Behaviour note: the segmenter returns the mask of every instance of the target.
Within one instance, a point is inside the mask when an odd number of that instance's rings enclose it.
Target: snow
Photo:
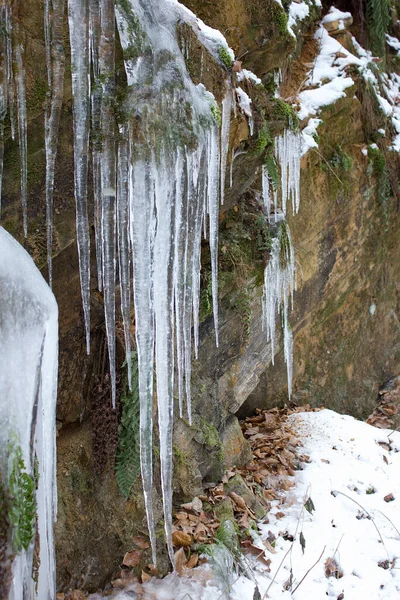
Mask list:
[[[400,42],[398,38],[386,34],[386,39],[389,46],[397,51],[398,54],[400,54]]]
[[[33,543],[27,551],[19,553],[13,564],[13,580],[10,598],[16,600],[26,596],[22,590],[26,586],[30,598],[55,598],[55,566],[53,528],[56,512],[55,418],[57,381],[58,339],[58,311],[55,299],[29,254],[0,226],[0,290],[0,353],[1,357],[0,386],[0,468],[6,471],[10,463],[7,454],[8,445],[12,437],[16,437],[16,445],[20,446],[27,473],[33,474],[35,453],[39,463],[39,481],[36,497],[37,505],[38,527],[40,538],[40,561],[38,589],[36,594],[31,574]]]
[[[239,106],[241,110],[248,118],[249,124],[250,134],[252,137],[254,130],[254,124],[253,115],[251,107],[252,100],[248,95],[241,87],[237,87],[236,92],[238,99]]]
[[[352,19],[352,16],[350,12],[343,12],[338,9],[332,6],[329,10],[328,14],[324,16],[323,20],[322,18],[322,23],[330,23],[335,21],[338,20],[343,22],[346,19]]]
[[[309,14],[309,5],[305,2],[301,2],[299,3],[295,2],[291,2],[289,9],[288,27],[291,28],[296,25],[297,21],[301,21],[305,19]]]
[[[311,458],[292,479],[295,485],[279,500],[273,501],[268,523],[259,523],[259,529],[264,540],[273,533],[276,537],[274,553],[265,552],[271,561],[269,574],[263,564],[253,559],[252,568],[262,598],[267,596],[271,600],[304,600],[328,598],[335,600],[343,593],[346,600],[396,600],[400,593],[400,539],[399,524],[400,483],[398,475],[400,467],[400,433],[377,429],[367,424],[325,409],[318,412],[299,412],[288,417],[288,421],[302,442],[302,451]],[[180,578],[174,573],[161,580],[153,579],[143,585],[144,597],[160,600],[216,600],[221,598],[221,583],[207,564],[189,571],[188,575]],[[253,600],[255,584],[244,576],[237,576],[231,566],[231,572],[225,575],[233,581],[230,593],[231,600]],[[336,560],[343,574],[340,578],[326,577],[325,564],[328,558]],[[129,586],[125,592],[116,592],[111,598],[122,600],[129,597]],[[303,506],[310,497],[315,508],[311,515]],[[292,590],[284,589],[292,573]],[[305,545],[303,553],[300,541],[300,532],[304,537]],[[392,493],[395,500],[387,502],[383,498]],[[293,543],[287,536],[293,536]]]
[[[246,79],[255,84],[256,85],[260,85],[262,82],[260,78],[258,77],[252,72],[246,69],[243,69],[235,75],[237,75],[237,79],[240,83]]]

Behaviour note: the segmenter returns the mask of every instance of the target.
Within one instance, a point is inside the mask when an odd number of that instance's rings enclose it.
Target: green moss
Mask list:
[[[287,34],[288,32],[288,17],[285,11],[281,10],[282,11],[276,11],[274,17],[274,21],[277,27],[279,33],[283,36]]]
[[[222,46],[219,46],[218,51],[218,55],[220,60],[225,67],[230,70],[232,67],[233,61],[230,54],[226,48]]]
[[[280,98],[276,98],[274,101],[273,116],[279,120],[284,121],[287,126],[296,131],[298,129],[299,121],[298,116],[296,112],[291,105],[286,102]]]
[[[263,123],[261,129],[259,130],[259,134],[256,142],[254,146],[254,153],[258,155],[262,154],[268,146],[272,144],[272,138],[269,127],[267,121],[263,118]]]
[[[337,170],[341,169],[346,172],[350,171],[353,163],[352,158],[346,153],[342,149],[341,145],[337,145],[328,161],[333,170]]]
[[[190,457],[190,455],[181,451],[178,447],[174,445],[173,448],[173,453],[177,466],[190,466],[191,462]]]
[[[377,181],[376,186],[376,190],[380,206],[383,208],[383,215],[386,229],[388,229],[390,213],[390,200],[392,193],[392,189],[391,185],[385,157],[382,151],[378,148],[369,146],[368,151],[368,156],[370,160],[370,170],[376,178]]]
[[[278,190],[280,187],[280,179],[278,171],[278,167],[273,153],[271,151],[266,154],[265,160],[265,167],[267,170],[268,176],[270,179],[275,190]]]
[[[214,425],[203,419],[201,419],[200,424],[200,430],[203,435],[204,443],[208,449],[213,449],[221,445],[220,439],[217,430]]]

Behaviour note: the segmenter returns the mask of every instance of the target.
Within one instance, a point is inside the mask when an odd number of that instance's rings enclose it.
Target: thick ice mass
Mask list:
[[[56,301],[30,256],[4,229],[0,227],[0,349],[1,360],[0,375],[0,473],[6,482],[9,477],[10,460],[7,455],[10,440],[14,439],[21,450],[27,473],[33,474],[35,457],[38,462],[39,478],[36,500],[38,533],[40,537],[39,574],[37,593],[32,577],[33,541],[27,551],[18,553],[13,563],[13,577],[10,598],[19,599],[25,596],[23,589],[27,590],[28,598],[55,599],[55,574],[53,528],[56,512],[55,437],[55,419],[57,380],[58,336],[58,313]]]

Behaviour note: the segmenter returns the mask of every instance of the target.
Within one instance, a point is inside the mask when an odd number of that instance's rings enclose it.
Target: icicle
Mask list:
[[[131,301],[130,286],[131,282],[130,271],[130,251],[129,228],[129,188],[128,184],[129,176],[129,153],[128,128],[124,125],[120,130],[120,135],[118,149],[118,178],[117,201],[117,219],[119,270],[121,305],[121,312],[123,319],[128,381],[129,389],[132,390],[132,373],[131,352],[130,329],[130,307]]]
[[[270,219],[271,211],[271,196],[270,183],[267,169],[266,165],[262,165],[262,193],[264,204],[267,214],[268,221]]]
[[[272,240],[271,257],[264,274],[263,309],[263,324],[266,330],[268,340],[271,344],[272,365],[274,362],[276,325],[277,316],[281,313],[284,344],[284,356],[287,367],[288,395],[290,399],[292,388],[293,356],[293,338],[288,319],[289,301],[293,294],[295,279],[295,271],[294,254],[289,227],[284,220],[279,227],[278,235]]]
[[[281,167],[281,206],[283,214],[286,215],[287,207],[287,201],[291,199],[293,214],[298,212],[300,204],[300,168],[301,146],[301,137],[299,133],[295,133],[290,130],[285,130],[284,134],[275,139],[275,155],[277,160]]]
[[[227,158],[229,146],[230,129],[230,125],[232,106],[232,92],[229,88],[222,102],[222,114],[221,137],[221,163],[220,186],[220,190],[221,204],[223,205],[224,201],[225,187],[225,181],[227,162]]]
[[[7,33],[5,28],[6,20],[6,14],[7,8],[4,6],[0,8],[0,22],[1,26],[0,35],[0,218],[1,216],[1,205],[2,185],[3,171],[4,149],[4,122],[7,115],[8,103],[8,71],[7,73],[8,58]]]
[[[154,285],[153,281],[154,269],[153,258],[156,221],[154,202],[154,186],[150,171],[150,166],[144,161],[134,160],[130,166],[130,233],[132,250],[135,316],[135,331],[138,360],[139,391],[140,403],[140,448],[141,470],[147,520],[152,551],[152,562],[156,565],[156,543],[152,497],[153,466],[152,455],[152,434],[154,347]],[[131,141],[131,156],[133,154]]]
[[[49,275],[49,284],[52,288],[52,251],[53,229],[53,202],[55,167],[57,151],[58,136],[64,89],[65,55],[63,44],[64,28],[64,14],[65,4],[64,0],[53,0],[53,10],[50,28],[50,18],[48,0],[45,4],[45,28],[46,54],[49,88],[49,97],[45,112],[45,140],[46,162],[46,214],[47,236],[47,259]]]
[[[101,223],[103,280],[105,315],[112,393],[112,404],[115,408],[116,398],[115,313],[116,245],[116,217],[115,213],[116,193],[116,169],[114,101],[115,87],[115,27],[114,4],[113,0],[100,0],[99,70],[102,87],[101,116],[101,129],[102,143],[100,163],[101,179]]]
[[[102,248],[101,225],[101,179],[100,168],[101,146],[101,103],[102,93],[99,69],[99,46],[100,24],[100,9],[98,0],[89,0],[89,30],[90,50],[93,74],[94,84],[91,91],[91,101],[92,141],[93,188],[94,198],[94,218],[95,240],[98,288],[101,292],[103,288],[102,275]]]
[[[174,280],[176,345],[178,386],[179,410],[180,417],[183,418],[184,378],[184,366],[185,364],[183,340],[184,336],[183,328],[185,285],[185,262],[184,258],[186,253],[187,243],[188,224],[187,215],[187,204],[188,200],[186,192],[187,186],[186,181],[183,180],[183,159],[180,151],[178,151],[175,168],[176,194],[175,225],[175,255]]]
[[[11,8],[7,6],[5,8],[5,23],[7,42],[7,73],[8,101],[11,132],[11,137],[14,142],[15,139],[15,90],[13,70],[13,50],[12,37],[13,35],[11,17]]]
[[[26,238],[28,229],[27,212],[27,120],[26,97],[25,74],[23,59],[24,48],[20,40],[19,26],[16,22],[14,26],[16,43],[14,47],[15,65],[15,74],[17,102],[18,126],[18,135],[20,151],[21,171],[21,194],[23,214],[23,225],[24,235]]]
[[[88,26],[89,16],[87,0],[68,0],[69,27],[70,33],[74,127],[74,175],[75,187],[77,239],[81,288],[85,323],[87,352],[90,353],[90,241],[87,194],[88,188],[88,155],[89,151],[90,97],[89,46],[89,33]]]
[[[218,128],[214,125],[209,135],[208,163],[207,167],[208,177],[208,211],[209,215],[210,241],[211,264],[212,270],[212,289],[213,311],[214,323],[216,339],[216,345],[218,348],[219,342],[218,332],[219,328],[218,293],[218,230],[219,208],[218,172],[219,162]]]
[[[169,557],[174,566],[174,553],[172,543],[172,453],[173,407],[174,359],[174,292],[172,232],[174,193],[174,171],[168,166],[170,162],[167,157],[161,156],[158,168],[154,169],[155,181],[155,199],[157,214],[163,216],[157,220],[157,226],[154,250],[154,300],[156,335],[156,368],[158,417],[160,444],[161,481],[166,537]]]

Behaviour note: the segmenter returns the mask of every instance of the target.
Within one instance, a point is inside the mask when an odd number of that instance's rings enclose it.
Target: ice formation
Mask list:
[[[4,229],[0,227],[0,340],[0,354],[2,358],[0,379],[0,475],[6,483],[9,479],[13,456],[8,456],[10,440],[15,440],[16,447],[20,447],[27,474],[33,475],[34,463],[37,458],[39,479],[36,494],[37,523],[40,540],[38,585],[37,592],[31,575],[34,545],[32,540],[27,551],[20,551],[13,562],[13,574],[10,597],[15,600],[22,598],[55,599],[55,574],[53,528],[56,512],[55,441],[55,421],[57,378],[58,338],[58,313],[56,301],[30,256]]]
[[[272,365],[274,362],[275,338],[277,314],[281,316],[282,327],[283,331],[284,355],[287,369],[288,395],[290,399],[292,388],[293,358],[293,337],[288,318],[290,301],[293,307],[293,294],[295,287],[295,269],[294,254],[289,227],[285,221],[281,220],[278,226],[277,236],[272,239],[271,257],[264,274],[263,309],[263,322],[267,335],[267,339],[271,344]]]
[[[274,364],[275,331],[277,315],[281,315],[283,333],[284,355],[287,368],[288,392],[289,398],[292,390],[293,354],[293,337],[288,319],[289,303],[289,297],[293,301],[293,293],[295,285],[295,269],[294,254],[289,227],[285,220],[287,212],[287,203],[291,200],[293,215],[298,212],[300,204],[300,174],[301,138],[300,134],[287,129],[282,135],[275,138],[275,157],[281,173],[280,190],[275,189],[266,164],[262,167],[262,189],[264,204],[268,220],[277,225],[277,234],[272,241],[271,257],[264,274],[263,311],[263,320],[267,333],[267,339],[271,342],[272,362]]]
[[[44,10],[45,20],[44,26],[45,34],[49,95],[45,111],[45,141],[46,163],[46,214],[47,236],[47,257],[49,276],[49,285],[52,286],[52,251],[53,229],[53,207],[54,179],[59,127],[60,121],[64,87],[65,55],[63,43],[64,25],[64,14],[65,4],[64,0],[55,0],[52,4],[52,11],[50,5],[50,0],[45,0]]]
[[[15,139],[15,108],[17,109],[18,137],[20,152],[21,176],[21,196],[23,212],[23,225],[24,235],[27,236],[27,118],[25,75],[23,59],[24,48],[20,38],[20,31],[18,22],[13,19],[11,5],[3,3],[0,9],[0,21],[1,25],[0,38],[0,54],[2,69],[0,85],[0,197],[1,193],[4,149],[4,121],[8,113],[11,129],[11,138]]]

